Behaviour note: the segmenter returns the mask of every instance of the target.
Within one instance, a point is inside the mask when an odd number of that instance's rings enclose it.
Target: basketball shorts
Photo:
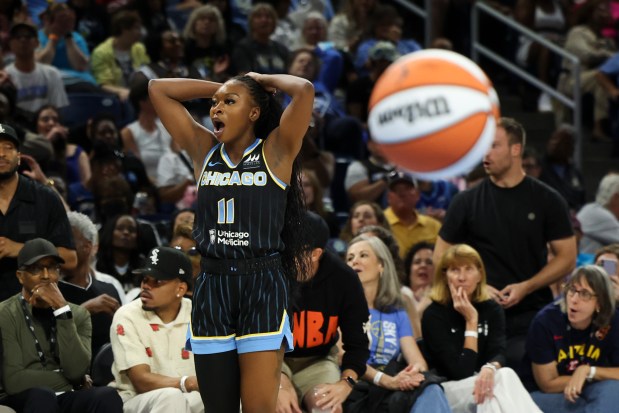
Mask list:
[[[223,260],[203,259],[201,273],[196,280],[193,296],[191,324],[188,333],[188,348],[196,354],[212,354],[236,350],[239,353],[275,350],[279,350],[283,344],[286,352],[293,351],[293,340],[290,320],[287,312],[289,289],[279,255],[246,260]]]

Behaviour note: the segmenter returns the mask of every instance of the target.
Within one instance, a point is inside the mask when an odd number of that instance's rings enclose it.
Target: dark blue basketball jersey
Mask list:
[[[203,256],[222,259],[241,259],[261,257],[285,249],[280,235],[283,227],[286,204],[287,184],[276,177],[270,172],[264,156],[264,142],[259,138],[248,147],[238,165],[233,164],[227,154],[223,144],[217,144],[206,156],[198,185],[196,220],[194,237]]]

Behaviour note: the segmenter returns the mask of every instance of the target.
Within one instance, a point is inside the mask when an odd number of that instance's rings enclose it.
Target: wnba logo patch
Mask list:
[[[248,156],[243,162],[243,167],[246,168],[256,168],[260,166],[260,154],[255,154]]]

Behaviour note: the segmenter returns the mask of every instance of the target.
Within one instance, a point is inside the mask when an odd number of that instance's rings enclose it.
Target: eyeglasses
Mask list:
[[[183,251],[182,247],[178,245],[173,247],[178,250],[179,250],[191,258],[199,257],[200,256],[200,252],[196,247],[192,247],[186,251]]]
[[[53,264],[45,266],[45,265],[36,264],[34,265],[22,267],[22,270],[27,272],[34,276],[38,276],[42,275],[43,271],[46,269],[49,275],[59,276],[61,267],[59,264]]]
[[[580,298],[584,301],[589,301],[595,296],[597,296],[597,294],[588,291],[583,289],[584,290],[578,290],[574,287],[572,286],[568,288],[566,288],[566,292],[567,296],[571,298],[578,294]]]
[[[195,256],[199,256],[200,254],[199,250],[195,247],[191,247],[188,251],[184,252],[189,256],[191,257]]]

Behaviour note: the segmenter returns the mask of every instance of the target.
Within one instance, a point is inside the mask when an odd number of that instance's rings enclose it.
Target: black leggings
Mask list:
[[[205,409],[205,413],[238,413],[240,405],[240,370],[237,350],[213,354],[194,354],[196,373],[200,390],[200,394],[204,404]]]

